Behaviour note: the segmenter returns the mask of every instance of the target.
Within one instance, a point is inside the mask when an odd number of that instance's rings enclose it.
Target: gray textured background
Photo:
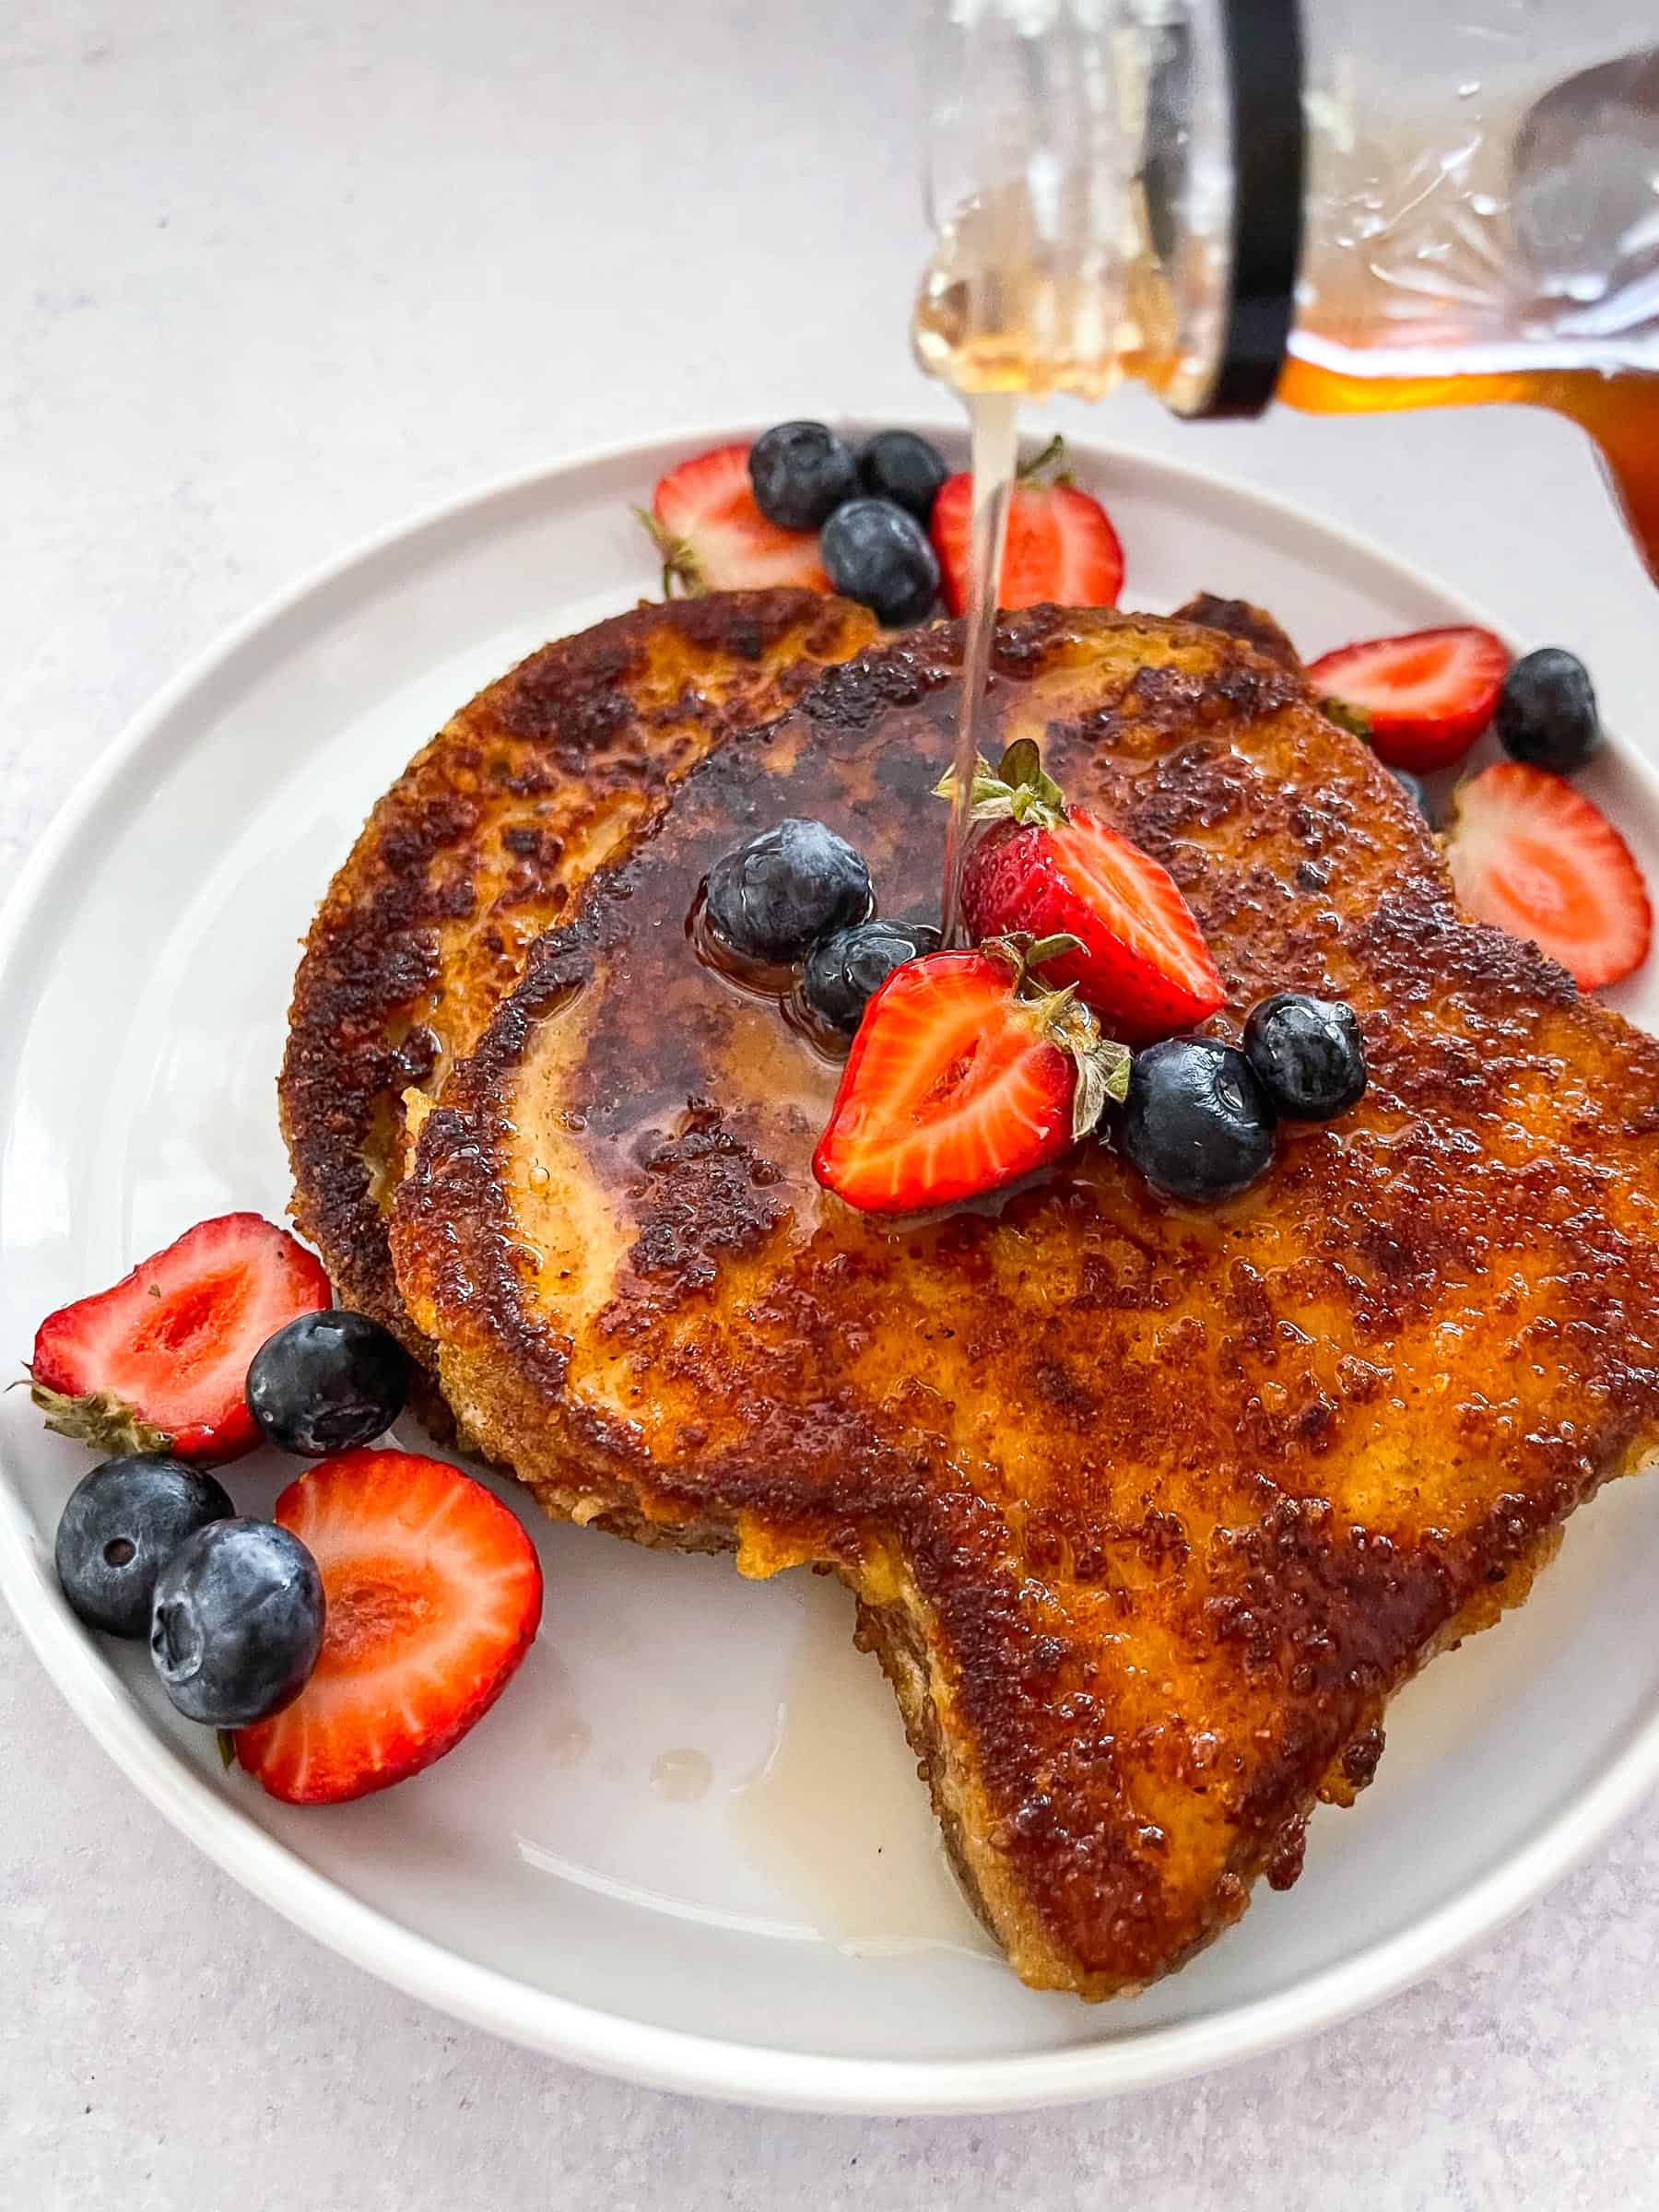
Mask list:
[[[81,772],[156,685],[231,618],[347,542],[492,473],[700,419],[930,405],[901,342],[906,294],[921,247],[907,22],[890,0],[809,9],[781,0],[619,0],[594,11],[538,0],[301,0],[269,9],[233,0],[6,0],[0,37],[0,883]],[[338,1963],[243,1895],[172,1835],[74,1723],[8,1621],[0,1621],[0,2206],[427,2212],[440,2207],[876,2206],[1126,2205],[1277,2212],[1653,2206],[1659,2140],[1659,1806],[1489,1946],[1385,2008],[1298,2049],[1196,2084],[1071,2113],[955,2124],[812,2120],[719,2110],[600,2081],[461,2030]],[[1611,714],[1659,743],[1651,665],[1659,621],[1575,433],[1521,415],[1188,431],[1126,397],[1094,427],[1274,487],[1374,534],[1490,603],[1522,632],[1565,637],[1593,657]]]

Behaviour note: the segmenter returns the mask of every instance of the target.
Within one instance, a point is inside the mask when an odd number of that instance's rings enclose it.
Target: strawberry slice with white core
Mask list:
[[[300,1315],[329,1307],[332,1293],[323,1265],[285,1230],[246,1211],[203,1221],[110,1288],[58,1310],[43,1322],[36,1336],[29,1371],[34,1402],[47,1417],[47,1426],[106,1454],[163,1450],[194,1461],[223,1463],[253,1449],[260,1437],[244,1398],[248,1365],[267,1338]]]
[[[1045,603],[1078,606],[1115,606],[1124,573],[1124,555],[1115,531],[1100,502],[1077,487],[1066,469],[1064,441],[1057,437],[1020,475],[1010,497],[1006,540],[996,603],[1001,610],[1015,610]],[[965,614],[972,600],[972,473],[963,471],[948,478],[936,496],[930,531],[940,564],[944,596],[952,614]]]
[[[829,592],[830,583],[820,561],[818,533],[788,531],[767,520],[756,503],[748,467],[749,445],[735,443],[712,450],[679,464],[656,484],[651,513],[641,513],[663,559],[665,597],[677,586],[689,592],[794,586]]]
[[[1619,981],[1647,958],[1652,935],[1652,904],[1640,868],[1624,840],[1591,801],[1559,777],[1532,766],[1504,761],[1488,768],[1459,789],[1445,850],[1457,896],[1468,913],[1535,943],[1572,974],[1580,987],[1588,991]]]
[[[1461,759],[1490,723],[1512,656],[1494,633],[1474,626],[1454,626],[1358,642],[1327,653],[1309,665],[1307,675],[1317,691],[1342,710],[1333,717],[1367,736],[1380,758],[1389,766],[1418,772],[1443,768]]]
[[[818,1182],[861,1210],[900,1215],[948,1205],[1002,1186],[1059,1159],[1094,1125],[1108,1096],[1122,1098],[1128,1079],[1128,1052],[1100,1039],[1089,1015],[1065,992],[1032,995],[1025,986],[1029,965],[1042,947],[1008,945],[929,955],[899,967],[871,999],[853,1043],[813,1167]]]
[[[535,1547],[518,1518],[485,1487],[447,1462],[394,1451],[361,1450],[319,1464],[281,1493],[273,1517],[307,1545],[321,1571],[327,1603],[324,1643],[315,1669],[301,1694],[274,1717],[236,1733],[238,1760],[275,1797],[299,1804],[338,1803],[385,1788],[426,1768],[453,1747],[493,1704],[525,1655],[540,1623],[544,1584]]]
[[[1225,987],[1196,920],[1173,877],[1159,863],[1083,807],[1072,806],[1043,771],[1035,741],[1020,738],[1008,747],[997,771],[978,762],[971,798],[971,819],[984,826],[967,854],[961,887],[962,914],[976,941],[1018,932],[1041,939],[1065,936],[1070,948],[1041,961],[1042,981],[1053,987],[1073,986],[1111,1029],[1135,1043],[1150,1042],[1204,1020],[1225,1004]],[[954,787],[954,771],[937,788],[947,798]]]

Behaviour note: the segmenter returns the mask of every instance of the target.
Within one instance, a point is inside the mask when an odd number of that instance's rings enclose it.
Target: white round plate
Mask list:
[[[83,1634],[56,1590],[51,1544],[61,1500],[88,1463],[15,1393],[0,1401],[0,1582],[44,1665],[100,1741],[153,1802],[238,1879],[338,1952],[456,2015],[568,2059],[673,2088],[758,2102],[873,2112],[984,2111],[1077,2099],[1156,2083],[1278,2044],[1380,1999],[1496,1927],[1593,1843],[1659,1775],[1659,1643],[1629,1635],[1659,1587],[1659,1512],[1640,1483],[1618,1485],[1579,1518],[1527,1607],[1432,1668],[1394,1704],[1380,1777],[1354,1811],[1319,1813],[1295,1890],[1259,1894],[1241,1927],[1145,1997],[1099,2007],[1024,1990],[987,1948],[944,1874],[927,1806],[876,1663],[853,1652],[849,1594],[808,1574],[745,1584],[724,1561],[653,1554],[563,1526],[537,1528],[548,1578],[546,1627],[518,1682],[477,1733],[431,1771],[376,1799],[331,1810],[286,1809],[219,1766],[212,1735],[180,1722],[152,1687],[143,1653]],[[108,1281],[201,1217],[248,1206],[280,1218],[289,1188],[272,1092],[298,940],[371,802],[451,710],[535,645],[624,607],[655,583],[651,553],[629,512],[667,465],[717,438],[708,433],[614,453],[490,489],[351,557],[256,618],[174,683],[114,748],[34,856],[0,935],[0,1337],[15,1372],[43,1312]],[[1253,492],[1121,453],[1079,447],[1080,475],[1107,499],[1128,552],[1127,603],[1168,610],[1201,586],[1265,603],[1310,655],[1356,636],[1484,617],[1368,546]],[[1586,779],[1659,881],[1659,800],[1643,769],[1614,754]],[[270,1454],[232,1470],[238,1498],[264,1511],[287,1474]],[[1653,981],[1623,994],[1637,1017],[1659,1017]]]

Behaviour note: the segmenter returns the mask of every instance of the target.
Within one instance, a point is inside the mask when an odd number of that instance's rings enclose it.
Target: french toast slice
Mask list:
[[[1212,628],[1048,607],[1002,619],[993,671],[991,749],[1030,734],[1064,785],[1170,867],[1203,924],[1230,994],[1213,1029],[1235,1036],[1256,998],[1288,985],[1344,994],[1361,1014],[1372,1071],[1368,1097],[1339,1123],[1283,1129],[1277,1165],[1255,1189],[1211,1208],[1160,1200],[1104,1145],[998,1205],[899,1226],[858,1215],[814,1185],[808,1161],[837,1075],[768,1001],[698,959],[688,923],[703,874],[732,843],[788,813],[825,818],[867,853],[884,912],[924,912],[934,900],[941,828],[927,794],[949,757],[960,636],[945,626],[881,646],[830,674],[775,727],[732,738],[679,784],[657,824],[545,940],[424,1123],[392,1227],[398,1281],[464,1425],[555,1513],[665,1545],[733,1547],[748,1574],[810,1561],[840,1573],[892,1682],[966,1888],[1025,1981],[1097,1999],[1147,1984],[1239,1917],[1255,1879],[1293,1880],[1315,1799],[1348,1800],[1376,1767],[1387,1699],[1427,1658],[1521,1596],[1576,1504],[1652,1452],[1659,1427],[1659,1045],[1586,998],[1535,948],[1462,918],[1420,814],[1362,746],[1319,716],[1300,674]]]
[[[424,1362],[431,1353],[406,1317],[391,1267],[384,1215],[404,1164],[405,1099],[434,1096],[517,979],[529,947],[564,913],[583,883],[652,818],[677,778],[733,733],[777,716],[829,665],[865,647],[877,633],[866,610],[807,590],[725,593],[641,607],[534,653],[456,713],[380,802],[333,882],[311,931],[295,982],[278,1102],[295,1180],[293,1219],[321,1253],[340,1300],[389,1325]]]

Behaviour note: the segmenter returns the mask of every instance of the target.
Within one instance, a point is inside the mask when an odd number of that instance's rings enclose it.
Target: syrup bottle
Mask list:
[[[1125,375],[1144,381],[1184,416],[1253,414],[1276,396],[1312,411],[1364,411],[1492,400],[1542,403],[1579,420],[1596,440],[1650,566],[1659,580],[1659,56],[1651,13],[1628,0],[932,0],[924,82],[932,107],[927,168],[936,246],[919,294],[913,330],[919,360],[967,395],[1067,391],[1096,397]]]

